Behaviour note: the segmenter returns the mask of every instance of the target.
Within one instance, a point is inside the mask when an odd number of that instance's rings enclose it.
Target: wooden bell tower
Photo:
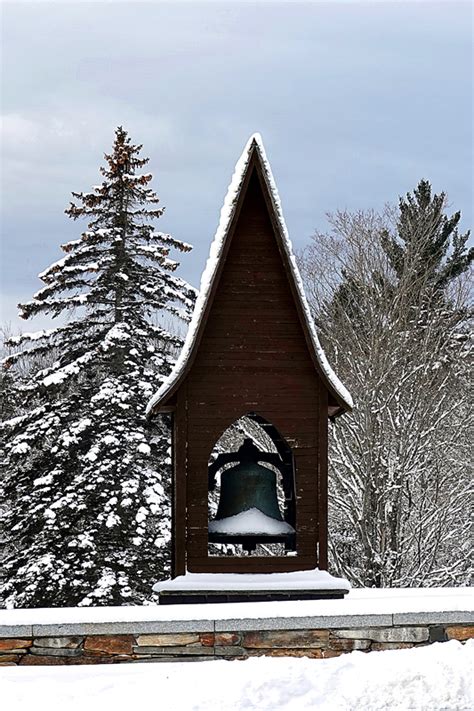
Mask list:
[[[327,567],[327,447],[328,419],[351,410],[351,397],[330,367],[318,341],[285,225],[277,192],[260,136],[255,134],[248,142],[238,163],[221,212],[221,218],[201,285],[201,289],[182,354],[169,378],[149,403],[148,415],[164,412],[173,414],[174,493],[173,498],[173,577],[187,572],[285,572]],[[295,531],[292,555],[210,555],[208,501],[210,458],[214,445],[226,428],[243,416],[249,416],[267,427],[289,478],[286,485],[288,505]]]

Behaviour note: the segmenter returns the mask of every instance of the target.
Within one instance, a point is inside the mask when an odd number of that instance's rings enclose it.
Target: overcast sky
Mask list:
[[[250,133],[261,132],[281,196],[292,241],[297,249],[307,244],[315,228],[325,229],[325,212],[339,208],[379,208],[415,187],[420,178],[428,178],[436,191],[446,190],[453,210],[461,208],[465,230],[472,224],[472,4],[465,2],[333,2],[327,3],[222,2],[218,3],[62,2],[2,3],[2,40],[2,320],[35,331],[45,321],[19,322],[14,304],[27,299],[42,285],[35,275],[61,256],[59,243],[78,237],[83,227],[63,215],[72,190],[86,190],[98,182],[98,168],[113,139],[114,128],[121,123],[149,157],[155,187],[167,211],[156,227],[195,245],[194,252],[183,257],[181,275],[198,286],[231,172]]]

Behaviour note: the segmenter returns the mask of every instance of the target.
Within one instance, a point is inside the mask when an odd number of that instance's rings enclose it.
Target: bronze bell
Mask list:
[[[277,486],[276,475],[274,471],[258,464],[258,460],[260,452],[250,439],[245,439],[243,444],[235,455],[235,459],[239,462],[236,466],[225,470],[221,473],[221,486],[219,502],[215,520],[222,519],[236,515],[244,511],[254,508],[258,509],[266,515],[279,521],[283,521],[277,498]]]

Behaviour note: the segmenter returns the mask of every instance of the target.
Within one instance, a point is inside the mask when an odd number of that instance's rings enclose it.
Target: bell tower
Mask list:
[[[253,573],[301,571],[327,568],[327,445],[328,417],[334,417],[352,409],[351,397],[329,365],[318,340],[282,214],[281,204],[259,134],[251,137],[238,161],[225,201],[182,354],[170,376],[147,406],[149,417],[161,412],[173,413],[173,576],[189,573]]]

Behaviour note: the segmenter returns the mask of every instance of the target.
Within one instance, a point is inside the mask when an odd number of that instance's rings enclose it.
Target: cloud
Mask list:
[[[102,2],[94,3],[6,3],[3,8],[3,95],[2,150],[4,263],[3,290],[22,299],[37,288],[36,274],[59,256],[59,244],[77,235],[82,226],[67,220],[63,213],[72,190],[86,190],[99,181],[98,168],[112,143],[114,127],[122,123],[134,141],[143,143],[158,193],[167,209],[158,226],[197,246],[192,255],[184,259],[182,275],[196,284],[199,280],[233,166],[250,133],[261,131],[281,194],[293,242],[301,247],[316,226],[323,229],[327,209],[378,207],[411,189],[422,175],[432,180],[436,190],[448,190],[452,202],[469,223],[471,166],[470,50],[470,7],[453,2],[425,7],[416,3],[179,3]]]

